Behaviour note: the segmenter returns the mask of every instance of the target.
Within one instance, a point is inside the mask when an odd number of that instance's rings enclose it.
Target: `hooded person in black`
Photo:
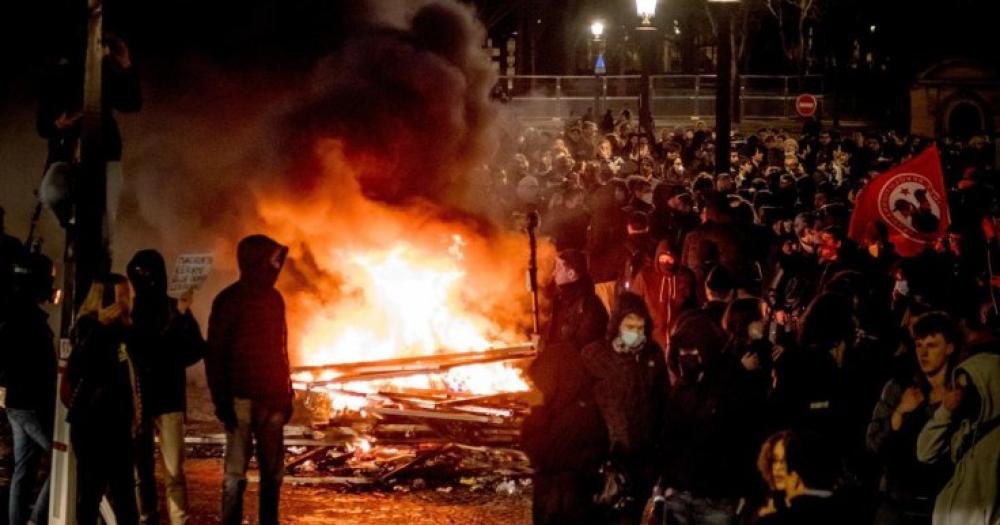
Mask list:
[[[607,326],[608,315],[593,289],[593,285],[586,269],[586,254],[576,250],[566,250],[558,254],[554,276],[557,291],[549,326],[545,333],[540,354],[527,371],[532,381],[544,397],[543,404],[534,407],[524,422],[522,432],[522,445],[531,460],[534,471],[533,520],[534,524],[575,524],[594,523],[593,498],[599,483],[598,471],[607,449],[606,430],[593,398],[592,381],[583,364],[580,351],[586,344],[601,338]]]
[[[183,465],[184,453],[184,416],[186,408],[186,369],[204,357],[205,345],[198,323],[189,309],[190,298],[187,294],[179,301],[167,296],[167,275],[164,259],[158,251],[147,249],[136,253],[127,266],[127,274],[135,293],[131,335],[132,348],[143,387],[143,423],[137,441],[137,468],[140,517],[142,523],[158,523],[157,488],[155,478],[153,438],[154,431],[159,434],[169,512],[172,525],[179,525],[187,522],[187,491]]]
[[[243,496],[246,486],[246,474],[251,450],[255,449],[261,472],[260,505],[260,524],[271,525],[278,523],[278,502],[283,473],[283,427],[290,419],[293,399],[287,345],[284,299],[274,287],[288,251],[286,247],[263,235],[246,236],[236,248],[241,278],[221,292],[213,302],[209,325],[206,372],[217,416],[226,428],[225,474],[223,485],[223,524],[239,525],[243,517]]]
[[[626,292],[619,296],[604,340],[596,341],[584,348],[582,356],[585,367],[594,382],[593,395],[608,433],[610,445],[608,456],[613,469],[623,472],[629,496],[600,523],[637,523],[641,517],[643,506],[655,482],[655,474],[660,461],[664,430],[663,405],[667,395],[667,373],[662,351],[652,338],[653,323],[642,297]]]
[[[667,361],[672,380],[665,416],[668,423],[663,447],[666,452],[666,459],[662,473],[664,487],[671,490],[666,502],[666,511],[680,523],[722,523],[735,517],[739,498],[748,493],[755,480],[756,445],[763,436],[759,423],[761,406],[754,402],[763,398],[763,394],[753,391],[753,384],[739,371],[737,362],[723,354],[727,336],[710,317],[700,311],[689,311],[677,320],[670,337],[670,348]]]

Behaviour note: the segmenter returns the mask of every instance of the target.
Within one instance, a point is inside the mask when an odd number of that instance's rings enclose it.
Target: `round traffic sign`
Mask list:
[[[816,114],[818,107],[818,101],[817,97],[811,94],[801,94],[796,98],[795,105],[797,113],[803,117],[811,117]]]

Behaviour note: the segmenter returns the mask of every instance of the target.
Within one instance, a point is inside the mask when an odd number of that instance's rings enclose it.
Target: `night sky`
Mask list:
[[[224,67],[238,67],[250,63],[281,67],[308,67],[318,58],[338,46],[345,26],[364,9],[364,2],[317,0],[215,0],[208,2],[189,0],[106,0],[106,26],[130,40],[138,63],[162,67],[195,56],[209,59]],[[912,71],[910,64],[923,64],[938,58],[958,55],[997,61],[995,33],[1000,3],[993,0],[877,0],[818,0],[824,16],[816,28],[833,41],[847,41],[861,34],[873,23],[879,28],[874,40],[879,49],[896,58],[904,71]],[[586,30],[585,22],[597,16],[628,21],[635,11],[630,0],[477,0],[476,4],[491,23],[491,35],[498,41],[519,28],[519,15],[541,18],[538,54],[540,72],[555,73],[563,66],[564,45]],[[79,21],[85,0],[35,0],[6,2],[0,28],[0,50],[7,78],[29,75],[82,31]],[[773,68],[771,56],[778,47],[771,20],[764,17],[755,24],[753,51],[757,56],[750,62],[753,69]],[[701,6],[702,0],[668,0],[659,2],[658,20],[661,24]]]

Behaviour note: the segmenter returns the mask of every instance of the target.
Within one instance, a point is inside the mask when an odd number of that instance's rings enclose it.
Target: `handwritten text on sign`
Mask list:
[[[192,254],[180,255],[177,260],[173,277],[170,282],[169,291],[172,294],[178,294],[201,287],[205,283],[211,271],[214,259],[212,253],[206,253],[202,254]]]

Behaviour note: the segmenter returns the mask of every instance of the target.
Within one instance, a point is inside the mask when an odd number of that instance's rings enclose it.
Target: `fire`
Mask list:
[[[386,250],[339,253],[335,255],[344,274],[349,276],[348,308],[342,303],[333,308],[318,311],[307,321],[301,349],[309,365],[324,365],[365,361],[375,361],[410,356],[422,356],[453,352],[482,351],[506,343],[504,330],[491,320],[466,308],[463,302],[463,288],[467,286],[466,273],[462,268],[464,239],[456,233],[448,249],[434,254],[423,252],[409,242],[401,241]],[[484,395],[502,392],[527,391],[528,387],[518,369],[498,363],[457,367],[444,373],[424,374],[381,381],[357,382],[339,386],[352,393],[373,393],[403,389],[434,390]],[[341,396],[336,397],[334,408],[358,410],[365,403],[356,396]],[[327,371],[316,375],[301,375],[295,378],[300,381],[328,381],[336,379],[336,374]]]
[[[292,365],[320,368],[293,376],[297,388],[327,392],[331,411],[363,411],[373,396],[388,392],[423,391],[462,395],[487,395],[530,390],[520,369],[507,363],[471,364],[399,377],[355,378],[321,367],[349,363],[369,363],[395,359],[467,353],[521,345],[529,338],[525,328],[530,315],[530,302],[524,279],[528,252],[526,235],[496,230],[424,202],[391,206],[365,198],[358,187],[356,170],[367,161],[347,161],[337,142],[324,142],[318,151],[327,177],[320,188],[303,195],[258,192],[258,211],[271,235],[290,246],[289,265],[279,284],[286,302]]]
[[[465,310],[461,302],[461,292],[465,274],[458,264],[461,260],[461,237],[455,235],[451,250],[439,256],[421,253],[413,246],[403,241],[385,251],[371,251],[360,253],[340,253],[335,255],[354,292],[350,298],[352,309],[338,308],[336,312],[318,312],[308,323],[302,343],[302,351],[311,365],[357,361],[359,352],[363,351],[365,362],[404,356],[427,355],[449,351],[481,351],[491,347],[490,334],[498,334],[502,331],[487,319]]]

